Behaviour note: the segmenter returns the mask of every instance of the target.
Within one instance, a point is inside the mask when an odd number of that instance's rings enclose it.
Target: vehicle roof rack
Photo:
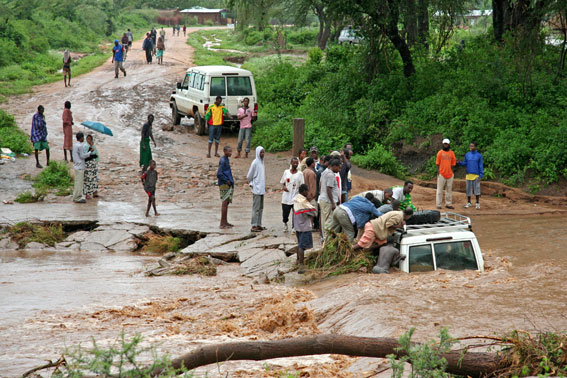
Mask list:
[[[429,231],[457,231],[455,230],[464,231],[462,230],[468,231],[472,230],[472,227],[470,218],[466,216],[452,212],[441,213],[441,217],[438,222],[429,224],[411,225],[404,225],[403,234],[425,234]]]

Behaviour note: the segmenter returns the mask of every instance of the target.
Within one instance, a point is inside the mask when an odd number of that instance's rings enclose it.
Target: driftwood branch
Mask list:
[[[228,361],[243,360],[252,360],[256,361],[276,358],[328,354],[338,354],[359,357],[367,357],[384,358],[391,353],[402,358],[406,353],[396,351],[400,346],[397,340],[392,338],[370,338],[327,334],[313,336],[271,341],[254,341],[217,344],[202,346],[172,361],[173,367],[177,369],[185,368],[191,370],[201,366]],[[442,355],[448,362],[447,372],[454,374],[473,377],[480,377],[494,372],[499,368],[502,358],[498,353],[468,352],[463,355],[456,350]],[[153,372],[153,376],[158,376],[162,371],[157,369]]]
[[[58,360],[54,361],[49,361],[45,364],[41,366],[29,370],[22,375],[22,378],[25,378],[38,371],[54,367],[58,368],[66,364],[65,358],[62,355]]]

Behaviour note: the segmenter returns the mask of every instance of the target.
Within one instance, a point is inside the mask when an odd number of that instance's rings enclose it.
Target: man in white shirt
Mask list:
[[[339,203],[340,195],[340,187],[336,177],[340,169],[340,160],[336,159],[331,159],[328,168],[321,174],[320,183],[320,193],[319,197],[321,228],[321,239],[324,240],[324,234],[327,221],[332,218],[333,211]]]
[[[86,153],[84,147],[84,135],[82,132],[78,132],[76,135],[77,142],[73,146],[72,154],[74,165],[74,174],[75,178],[74,183],[73,202],[78,203],[85,203],[86,201],[83,197],[84,176],[85,166],[85,159],[91,155],[92,146]]]
[[[300,161],[295,157],[291,159],[291,168],[284,171],[284,173],[280,181],[283,190],[282,197],[282,215],[284,227],[283,226],[284,233],[290,229],[288,227],[289,215],[293,207],[295,198],[299,192],[299,186],[304,183],[304,175],[297,169]]]

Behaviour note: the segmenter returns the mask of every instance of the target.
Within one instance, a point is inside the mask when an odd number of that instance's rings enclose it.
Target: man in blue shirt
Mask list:
[[[477,146],[475,142],[470,142],[470,152],[466,153],[464,161],[458,161],[458,165],[466,167],[466,193],[468,201],[464,208],[472,207],[471,198],[473,194],[476,196],[476,209],[480,209],[480,203],[479,203],[481,192],[480,180],[483,178],[484,172],[482,155],[477,150]]]
[[[225,229],[233,227],[234,226],[227,221],[228,206],[232,201],[234,190],[234,181],[231,170],[229,158],[232,154],[232,148],[226,145],[223,149],[224,155],[220,158],[218,171],[217,172],[218,184],[220,191],[220,197],[222,201],[220,228]]]
[[[112,50],[113,51],[113,55],[112,62],[114,63],[115,73],[115,78],[118,78],[119,72],[119,70],[123,72],[125,77],[126,75],[126,71],[123,66],[124,54],[124,47],[120,44],[118,40],[114,40],[114,46]]]
[[[383,215],[377,209],[374,203],[373,204],[374,197],[370,192],[364,197],[354,197],[350,200],[340,205],[334,210],[330,226],[328,228],[336,232],[344,232],[348,237],[351,242],[354,240],[358,228],[363,228],[366,223],[372,219]]]

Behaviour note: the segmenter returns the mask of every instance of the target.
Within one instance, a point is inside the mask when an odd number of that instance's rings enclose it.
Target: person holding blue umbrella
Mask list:
[[[150,144],[150,138],[153,142],[156,148],[156,143],[153,136],[152,129],[152,124],[154,120],[154,117],[151,113],[148,117],[148,120],[143,126],[141,134],[140,147],[140,155],[139,164],[142,168],[142,172],[145,172],[149,164],[152,159],[152,154]]]

